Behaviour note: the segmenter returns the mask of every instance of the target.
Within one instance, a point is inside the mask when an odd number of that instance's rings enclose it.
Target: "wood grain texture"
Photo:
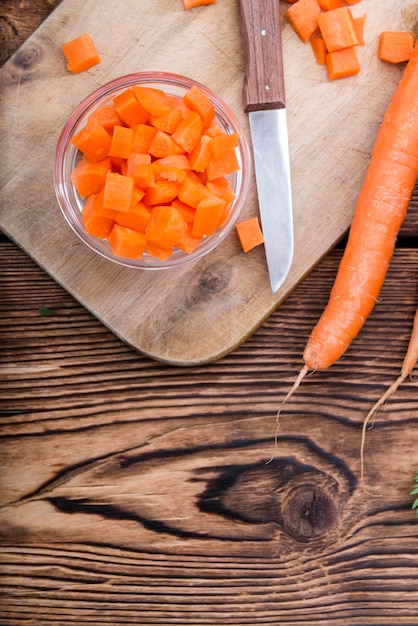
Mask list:
[[[358,484],[361,423],[369,407],[400,367],[417,298],[418,251],[398,248],[378,308],[342,360],[327,372],[309,377],[288,405],[281,418],[278,447],[274,448],[275,413],[298,368],[305,340],[328,295],[342,250],[335,250],[241,348],[213,364],[190,368],[174,368],[146,358],[119,340],[18,249],[8,242],[0,245],[1,289],[8,296],[1,303],[2,373],[0,383],[2,481],[0,519],[2,590],[1,624],[97,624],[209,624],[214,626],[256,624],[395,624],[414,624],[418,615],[416,531],[418,526],[409,493],[417,461],[418,381],[409,379],[381,412],[367,438],[366,478],[375,498],[364,493]],[[48,306],[57,315],[41,316],[38,308]]]
[[[399,79],[401,68],[379,63],[371,43],[385,25],[411,27],[414,19],[409,0],[383,6],[378,0],[370,0],[368,27],[370,46],[364,49],[363,72],[344,83],[330,83],[314,61],[309,48],[301,44],[288,23],[282,23],[294,205],[295,247],[294,264],[282,288],[272,295],[262,246],[245,256],[234,232],[217,250],[193,265],[167,272],[137,272],[112,265],[81,245],[61,216],[53,192],[51,167],[59,131],[73,107],[97,86],[117,76],[142,69],[170,70],[199,80],[221,95],[239,116],[248,134],[248,121],[242,105],[243,51],[235,0],[225,0],[189,13],[178,0],[152,0],[152,11],[147,3],[129,0],[119,4],[116,20],[111,0],[99,3],[92,0],[65,0],[2,69],[0,79],[2,185],[0,192],[0,223],[3,230],[85,306],[118,335],[145,354],[163,362],[181,365],[197,364],[217,359],[239,345],[260,325],[347,230],[379,122]],[[102,63],[83,75],[74,76],[65,70],[60,44],[87,29],[102,53]],[[254,183],[242,217],[258,214]]]
[[[379,303],[362,331],[342,359],[328,371],[308,377],[282,414],[277,450],[273,440],[276,410],[299,368],[303,346],[328,297],[342,251],[342,245],[332,251],[240,348],[214,363],[193,367],[173,367],[145,357],[116,337],[16,245],[0,235],[0,623],[5,626],[139,625],[282,626],[309,624],[341,626],[415,626],[418,621],[418,582],[417,519],[411,508],[412,475],[418,467],[418,388],[416,378],[406,381],[379,414],[367,435],[366,479],[375,496],[366,495],[358,483],[361,424],[372,403],[399,372],[418,300],[418,197],[415,193]],[[12,6],[24,22],[47,6],[48,1],[2,3],[0,10]],[[40,308],[48,307],[55,315],[41,315]]]
[[[53,9],[59,5],[62,0],[41,0],[35,1],[2,0],[0,6],[0,40],[2,44],[0,47],[0,66],[2,66],[10,57],[42,23],[46,19]]]

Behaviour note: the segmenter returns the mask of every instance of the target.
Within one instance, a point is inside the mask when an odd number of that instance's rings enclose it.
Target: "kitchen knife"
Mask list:
[[[289,271],[293,257],[293,219],[289,154],[280,22],[279,0],[238,0],[238,4],[245,50],[245,74],[243,92],[244,111],[249,113],[249,118],[260,214],[271,286],[273,293],[277,291],[284,281]]]

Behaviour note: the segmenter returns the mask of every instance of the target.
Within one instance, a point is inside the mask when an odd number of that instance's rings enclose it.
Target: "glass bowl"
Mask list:
[[[251,161],[249,147],[241,125],[231,108],[209,89],[198,82],[182,76],[165,72],[138,72],[118,78],[102,86],[87,97],[76,107],[65,124],[59,138],[55,155],[53,176],[55,193],[64,218],[77,236],[91,249],[106,259],[127,267],[142,269],[166,269],[180,266],[188,262],[195,261],[215,249],[231,231],[240,216],[249,189]],[[236,152],[240,170],[227,177],[235,196],[226,221],[213,235],[206,236],[190,254],[174,247],[172,255],[168,259],[162,260],[145,252],[140,259],[124,258],[115,255],[107,241],[90,235],[85,229],[81,217],[81,212],[85,199],[81,198],[70,180],[70,175],[81,155],[76,147],[71,143],[71,139],[86,123],[88,116],[101,105],[110,104],[115,96],[135,84],[161,89],[167,93],[181,98],[194,84],[210,98],[215,108],[216,120],[224,133],[238,133],[239,143]]]

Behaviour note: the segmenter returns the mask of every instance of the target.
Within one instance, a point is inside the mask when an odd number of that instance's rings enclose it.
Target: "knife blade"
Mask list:
[[[279,0],[238,0],[238,4],[245,55],[245,72],[243,90],[244,111],[249,115],[250,128],[260,215],[271,288],[274,294],[284,282],[292,264],[294,244],[291,180],[282,49],[280,22]]]

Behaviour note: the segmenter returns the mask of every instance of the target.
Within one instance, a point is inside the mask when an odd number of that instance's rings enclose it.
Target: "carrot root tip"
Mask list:
[[[277,452],[278,444],[278,435],[280,427],[280,417],[282,410],[284,406],[296,391],[300,385],[305,376],[308,374],[309,370],[307,365],[304,365],[300,371],[297,377],[292,386],[281,403],[278,410],[276,414],[276,426],[274,438],[274,444],[275,452]],[[265,463],[267,464],[271,462],[274,458],[274,453],[271,458]]]
[[[404,380],[405,380],[406,376],[400,375],[386,390],[370,409],[365,419],[362,427],[362,431],[360,453],[360,460],[361,468],[360,472],[362,488],[369,495],[377,495],[369,492],[364,485],[364,454],[366,434],[367,430],[371,430],[373,428],[377,411],[397,390]]]

